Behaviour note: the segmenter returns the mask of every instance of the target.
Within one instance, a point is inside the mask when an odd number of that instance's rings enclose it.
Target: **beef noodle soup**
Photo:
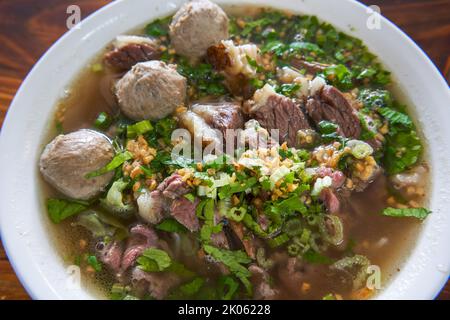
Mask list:
[[[173,16],[159,19],[128,35],[120,35],[82,71],[59,104],[55,116],[55,129],[42,153],[39,165],[43,179],[45,203],[55,242],[67,264],[80,266],[84,284],[112,299],[367,299],[377,294],[397,272],[417,236],[421,222],[431,212],[425,207],[429,167],[424,158],[419,131],[405,106],[400,103],[392,92],[391,76],[360,41],[313,17],[265,8],[232,7],[223,9],[206,0],[185,3]]]

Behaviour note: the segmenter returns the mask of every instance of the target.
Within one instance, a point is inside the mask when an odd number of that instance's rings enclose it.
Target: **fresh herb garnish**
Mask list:
[[[422,220],[423,220],[432,212],[428,209],[424,208],[405,208],[401,209],[397,208],[387,208],[383,210],[382,214],[386,216],[395,217],[411,217],[416,218]]]
[[[51,198],[47,200],[47,208],[50,218],[52,222],[57,224],[64,220],[85,210],[86,210],[89,204],[86,202],[80,201],[76,201]]]

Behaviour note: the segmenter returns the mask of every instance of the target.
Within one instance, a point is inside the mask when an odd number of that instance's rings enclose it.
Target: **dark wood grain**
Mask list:
[[[66,7],[72,4],[76,4],[80,6],[83,18],[104,5],[110,2],[109,0],[47,0],[43,1],[29,0],[0,0],[0,128],[10,103],[22,81],[39,57],[66,31]],[[379,6],[383,15],[395,23],[418,43],[441,71],[449,82],[450,78],[450,0],[362,0],[366,4]],[[0,299],[25,299],[29,298],[17,279],[8,261],[2,246],[0,244]],[[445,288],[438,298],[450,300],[450,283]]]

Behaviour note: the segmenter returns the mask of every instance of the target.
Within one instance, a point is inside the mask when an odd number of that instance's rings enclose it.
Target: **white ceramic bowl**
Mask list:
[[[50,125],[55,104],[72,80],[91,58],[116,36],[154,19],[173,13],[183,1],[149,0],[121,1],[117,0],[98,11],[62,37],[37,63],[20,88],[9,110],[1,132],[0,149],[0,216],[2,240],[15,271],[29,294],[36,299],[89,299],[93,297],[87,290],[68,288],[66,271],[61,258],[54,250],[47,232],[42,199],[39,192],[37,164],[45,133]],[[448,86],[435,67],[423,52],[404,34],[386,19],[381,19],[381,30],[369,30],[366,26],[368,15],[365,7],[356,1],[348,0],[335,1],[325,0],[222,0],[218,4],[236,4],[245,3],[271,6],[296,12],[316,15],[346,32],[364,40],[372,52],[378,55],[388,69],[392,71],[402,90],[413,104],[425,137],[432,169],[432,186],[430,204],[433,214],[427,219],[413,251],[401,271],[387,286],[378,297],[382,299],[433,299],[447,281],[450,268],[450,221],[448,205],[450,198],[450,95]]]

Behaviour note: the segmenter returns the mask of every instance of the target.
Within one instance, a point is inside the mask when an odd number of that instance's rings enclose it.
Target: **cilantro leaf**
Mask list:
[[[51,198],[47,200],[47,208],[50,218],[52,222],[57,224],[69,217],[79,213],[87,209],[88,203],[80,201],[75,201],[59,199],[53,199]]]
[[[169,24],[171,17],[167,17],[162,19],[158,19],[147,25],[145,29],[146,34],[151,36],[156,37],[164,36],[168,34]]]
[[[377,110],[384,118],[388,120],[391,125],[403,125],[404,127],[411,128],[413,125],[411,118],[406,114],[387,107],[384,107]]]
[[[160,224],[156,225],[156,229],[167,232],[170,232],[183,233],[187,231],[186,227],[185,227],[177,221],[174,219],[170,219],[170,218],[162,221]]]
[[[210,255],[218,261],[223,263],[229,270],[236,277],[243,283],[246,288],[248,294],[251,294],[252,290],[251,284],[248,278],[251,276],[251,272],[243,264],[250,264],[251,260],[244,251],[233,251],[224,249],[220,249],[209,245],[204,245],[203,247],[206,253]]]
[[[237,181],[221,188],[219,192],[219,198],[222,199],[228,198],[232,195],[236,193],[243,192],[252,187],[257,183],[257,178],[255,177],[251,177],[244,182],[240,183],[242,182]]]
[[[133,138],[137,136],[142,135],[154,129],[151,123],[147,120],[143,120],[132,125],[128,125],[127,128],[127,138]]]
[[[159,249],[153,248],[148,248],[143,253],[137,260],[139,268],[146,272],[156,272],[163,271],[169,267],[172,263],[170,256],[164,251]]]
[[[197,277],[196,278],[191,281],[191,282],[181,285],[179,288],[180,293],[181,293],[185,296],[192,296],[196,294],[201,288],[204,285],[205,281],[203,278]]]
[[[102,265],[97,259],[95,255],[91,255],[87,257],[87,261],[90,266],[97,272],[100,272],[102,269]]]
[[[406,208],[402,209],[392,208],[387,208],[383,210],[382,214],[386,216],[395,217],[413,217],[422,220],[423,220],[432,212],[428,209],[424,208]]]
[[[422,151],[422,146],[419,138],[415,130],[405,131],[402,130],[398,131],[394,131],[388,135],[386,145],[384,158],[383,160],[387,173],[391,175],[402,172],[415,164],[418,160]]]
[[[308,250],[302,257],[306,262],[314,264],[331,264],[335,261],[334,260],[330,258],[312,250]]]

